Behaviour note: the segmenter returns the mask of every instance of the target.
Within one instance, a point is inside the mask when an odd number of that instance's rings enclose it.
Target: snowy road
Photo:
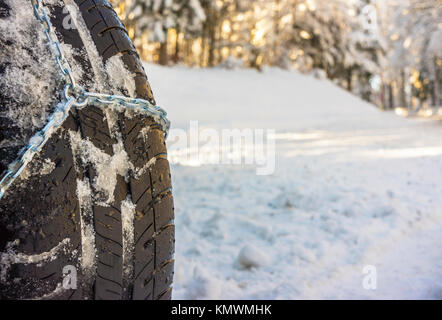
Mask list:
[[[254,167],[237,165],[188,165],[175,155],[172,168],[176,214],[176,265],[174,298],[209,299],[386,298],[442,298],[442,122],[400,118],[392,113],[382,112],[328,82],[297,74],[272,69],[260,74],[250,70],[229,71],[176,68],[170,69],[146,64],[148,75],[160,105],[166,108],[175,128],[189,129],[189,120],[199,120],[199,127],[222,128],[259,128],[276,130],[276,165],[274,175],[258,176]],[[363,267],[374,265],[377,271],[377,290],[366,290],[363,286]],[[240,263],[244,258],[253,260],[257,267],[245,269]],[[169,155],[175,154],[172,144]]]

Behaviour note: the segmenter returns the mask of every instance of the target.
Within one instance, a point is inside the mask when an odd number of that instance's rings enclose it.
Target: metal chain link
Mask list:
[[[160,107],[154,105],[146,100],[116,95],[88,92],[76,83],[69,63],[65,57],[59,41],[54,31],[46,10],[43,6],[40,0],[31,0],[35,17],[41,22],[45,29],[44,32],[51,47],[55,49],[55,53],[57,64],[62,74],[65,78],[66,83],[62,92],[63,100],[57,106],[49,118],[46,126],[31,138],[26,148],[21,151],[16,160],[8,166],[7,172],[0,181],[0,199],[18,176],[20,175],[27,165],[33,158],[35,154],[41,150],[50,137],[52,133],[60,127],[68,116],[71,108],[74,107],[80,109],[89,104],[104,106],[114,105],[142,112],[152,117],[161,126],[166,139],[170,127],[170,123],[166,116],[168,114]]]

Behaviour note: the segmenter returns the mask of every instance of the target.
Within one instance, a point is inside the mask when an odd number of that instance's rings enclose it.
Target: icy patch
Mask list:
[[[37,175],[41,176],[50,174],[54,169],[55,169],[56,165],[51,159],[47,158],[41,163],[40,161],[37,166],[33,166],[31,161],[30,165],[26,166],[26,167],[20,175],[20,179],[26,180],[27,179],[31,176]]]
[[[63,6],[64,4],[63,0],[46,0],[43,2],[47,5],[54,5]]]
[[[93,83],[86,83],[85,78],[85,74],[81,66],[77,62],[75,58],[75,56],[83,56],[87,55],[84,50],[79,50],[72,47],[72,45],[64,43],[61,43],[61,47],[66,58],[69,62],[74,79],[81,85],[85,87],[92,87],[96,85]]]
[[[39,254],[29,255],[23,253],[15,252],[13,248],[19,244],[19,239],[9,243],[6,247],[6,252],[1,253],[0,260],[0,278],[2,281],[6,281],[6,276],[9,269],[11,265],[16,264],[36,264],[53,261],[57,258],[58,253],[66,248],[70,241],[70,239],[66,238],[48,252],[44,252]]]
[[[54,291],[51,292],[40,297],[34,298],[31,300],[48,300],[52,299],[56,297],[62,293],[66,290],[63,286],[62,283],[58,283]]]
[[[148,170],[153,166],[154,166],[157,160],[157,158],[156,157],[152,157],[143,167],[139,168],[135,168],[134,173],[134,178],[137,179],[141,176]],[[139,136],[147,143],[148,139],[148,132],[150,131],[150,127],[148,126],[149,127],[145,127],[140,130]]]
[[[268,265],[270,262],[270,258],[264,252],[250,244],[246,244],[240,251],[238,256],[237,261],[242,267],[247,268],[256,268]]]
[[[122,89],[127,89],[129,97],[135,97],[136,93],[136,89],[135,82],[133,77],[134,75],[128,71],[124,64],[124,63],[119,55],[116,55],[107,60],[105,67],[105,69],[109,77],[109,82],[113,85],[114,93],[123,95],[126,94],[120,90]]]
[[[155,158],[151,158],[144,166],[140,168],[136,168],[134,172],[134,178],[137,179],[141,176],[154,165],[155,165],[157,158],[153,157]]]
[[[99,54],[84,20],[76,3],[72,0],[64,0],[66,6],[72,19],[74,24],[77,29],[82,40],[92,67],[94,75],[95,83],[97,87],[93,90],[98,90],[102,91],[106,88],[107,78],[104,72],[104,68],[101,56]]]
[[[81,240],[82,249],[81,264],[83,270],[86,276],[90,276],[94,273],[96,266],[96,259],[95,236],[93,220],[92,203],[90,184],[88,180],[77,180],[77,196],[79,201],[80,209]]]
[[[123,245],[123,274],[126,279],[130,279],[133,274],[134,243],[134,225],[135,207],[130,196],[128,196],[127,199],[121,202],[121,215],[122,223]]]
[[[78,132],[69,131],[74,154],[80,157],[83,165],[90,164],[96,169],[97,173],[92,182],[93,188],[102,193],[102,199],[99,199],[100,205],[107,206],[114,201],[114,192],[117,182],[117,174],[126,177],[129,170],[133,168],[132,164],[129,160],[128,156],[122,145],[117,144],[117,148],[114,144],[114,155],[111,156],[98,149],[90,140],[82,139],[81,134]]]
[[[54,170],[56,165],[55,164],[54,162],[47,158],[44,162],[43,165],[40,170],[40,174],[42,175],[46,175],[50,173]]]
[[[20,130],[19,137],[20,145],[24,145],[33,133],[44,126],[57,98],[54,94],[62,78],[54,57],[48,49],[47,40],[42,26],[38,20],[34,18],[31,2],[26,0],[7,0],[6,4],[10,7],[10,17],[0,19],[0,46],[2,53],[0,57],[0,64],[4,70],[0,80],[0,89],[4,97],[12,101],[0,107],[1,116],[9,118],[16,128]]]

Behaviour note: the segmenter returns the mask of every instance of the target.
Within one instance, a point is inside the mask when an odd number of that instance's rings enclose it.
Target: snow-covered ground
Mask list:
[[[440,121],[401,118],[393,113],[382,112],[328,82],[296,73],[270,69],[263,73],[247,70],[164,68],[152,65],[145,65],[158,102],[168,111],[174,128],[189,129],[189,120],[198,120],[199,128],[249,128],[276,129],[276,163],[274,175],[257,175],[254,166],[236,165],[208,165],[188,162],[174,150],[173,136],[168,140],[172,165],[176,220],[176,265],[173,298],[205,299],[209,298],[232,299],[369,298],[419,298],[442,299],[442,125]],[[377,290],[365,290],[363,268],[368,265],[376,266]]]

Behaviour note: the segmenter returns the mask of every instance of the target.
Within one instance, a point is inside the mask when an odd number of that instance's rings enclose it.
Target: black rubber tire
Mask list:
[[[113,146],[116,142],[116,133],[110,131],[106,112],[95,106],[88,106],[80,110],[73,110],[63,125],[50,139],[42,150],[29,165],[29,176],[13,184],[0,202],[0,244],[3,278],[0,283],[0,299],[170,299],[173,275],[174,227],[174,212],[170,172],[165,142],[161,129],[151,118],[140,114],[127,118],[123,112],[112,111],[116,119],[116,124],[129,160],[137,168],[141,168],[154,158],[153,164],[139,176],[130,171],[126,177],[118,175],[114,195],[114,201],[108,206],[99,204],[100,193],[91,182],[90,208],[92,212],[92,221],[86,221],[81,209],[77,193],[77,180],[93,182],[97,175],[95,167],[74,156],[70,134],[76,133],[110,156],[114,154]],[[137,53],[124,27],[108,2],[104,0],[74,0],[77,7],[103,62],[118,55],[132,74],[136,85],[136,96],[155,102],[146,75]],[[66,29],[62,27],[65,14],[62,6],[50,5],[51,20],[61,41],[84,53],[84,43],[77,29]],[[122,201],[130,198],[134,205],[133,246],[128,260],[123,261],[123,236],[121,212]],[[83,270],[82,259],[83,254],[82,223],[89,223],[94,227],[96,255],[92,277]],[[25,263],[11,260],[10,254],[41,255],[61,246],[65,247],[38,264],[29,260]],[[73,265],[77,269],[78,280],[76,289],[63,289],[63,267]],[[83,54],[73,56],[86,74],[82,80],[86,84],[91,79],[91,60]],[[48,160],[56,165],[50,174],[42,175],[38,174]],[[5,17],[7,9],[4,3],[0,0],[0,6]],[[2,129],[1,138],[7,140],[9,133]],[[131,272],[122,272],[129,262]],[[148,129],[148,135],[140,134]]]

